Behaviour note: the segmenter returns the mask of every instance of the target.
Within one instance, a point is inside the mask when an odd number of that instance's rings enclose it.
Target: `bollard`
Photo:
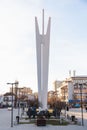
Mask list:
[[[71,116],[71,120],[74,121],[75,121],[75,116]]]
[[[19,123],[19,116],[16,116],[16,119],[18,125]]]

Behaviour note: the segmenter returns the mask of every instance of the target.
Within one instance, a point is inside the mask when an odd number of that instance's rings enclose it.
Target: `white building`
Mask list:
[[[87,100],[87,76],[74,76],[76,77],[71,77],[67,78],[63,81],[59,83],[59,80],[58,82],[56,81],[54,82],[54,86],[56,86],[56,91],[58,92],[58,96],[62,99],[60,100],[68,102],[75,100],[80,100],[81,98],[81,89],[82,91],[82,100],[85,101]]]
[[[9,93],[5,93],[3,99],[3,105],[6,106],[11,106],[12,104],[12,93],[8,92]],[[15,104],[15,95],[13,93],[13,107]]]

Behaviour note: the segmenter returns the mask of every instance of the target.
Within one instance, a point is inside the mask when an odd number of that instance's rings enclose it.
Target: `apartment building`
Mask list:
[[[28,87],[19,87],[21,88],[17,87],[19,88],[15,87],[13,89],[13,93],[17,95],[18,96],[24,95],[27,96],[27,95],[32,94],[32,89]],[[12,92],[12,88],[10,88],[10,92]]]
[[[82,100],[85,102],[87,102],[87,76],[76,76],[67,78],[63,81],[55,81],[54,84],[55,92],[56,90],[59,98],[60,96],[61,101],[72,102],[77,101],[78,103],[81,99],[81,93],[82,95]]]

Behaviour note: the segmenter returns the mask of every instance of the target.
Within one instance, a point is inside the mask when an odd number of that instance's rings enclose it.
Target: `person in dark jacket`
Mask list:
[[[27,113],[27,114],[30,120],[31,116],[31,112],[32,112],[30,107],[29,106]]]

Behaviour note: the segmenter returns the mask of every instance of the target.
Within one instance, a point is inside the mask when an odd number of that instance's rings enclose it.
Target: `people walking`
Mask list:
[[[85,108],[85,109],[87,113],[87,105]]]

